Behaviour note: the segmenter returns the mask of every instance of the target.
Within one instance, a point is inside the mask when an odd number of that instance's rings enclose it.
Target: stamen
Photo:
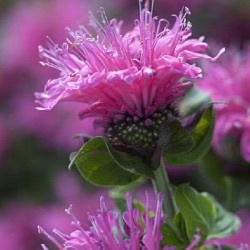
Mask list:
[[[65,211],[72,219],[72,224],[78,228],[81,232],[85,232],[84,231],[79,220],[77,218],[72,211],[72,207],[74,206],[70,205],[71,206],[67,209],[65,209]]]
[[[45,235],[46,237],[58,247],[58,249],[61,249],[62,250],[63,248],[61,244],[52,236],[44,229],[42,227],[38,226],[38,232]],[[46,249],[48,248],[44,245],[43,244],[44,249]]]

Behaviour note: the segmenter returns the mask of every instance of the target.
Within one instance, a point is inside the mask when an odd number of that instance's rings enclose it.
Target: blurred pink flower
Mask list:
[[[35,110],[35,106],[32,95],[22,95],[13,97],[10,104],[11,109],[11,114],[8,118],[9,123],[12,123],[12,135],[14,139],[23,136],[33,135],[40,141],[40,145],[60,151],[62,150],[68,153],[78,149],[83,144],[82,140],[76,138],[77,135],[81,135],[84,130],[84,134],[93,136],[97,133],[92,126],[92,119],[90,118],[82,122],[78,119],[76,110],[80,108],[80,105],[76,103],[72,103],[68,105],[63,105],[55,110],[55,112],[39,112]]]
[[[249,93],[250,85],[250,48],[247,52],[242,53],[234,51],[229,52],[220,60],[214,64],[208,64],[206,68],[206,75],[200,82],[201,89],[208,93],[214,102],[221,102],[221,104],[215,104],[216,114],[216,123],[213,144],[214,147],[217,152],[222,155],[227,155],[227,145],[230,144],[230,140],[233,140],[234,148],[239,143],[242,157],[247,161],[250,162],[250,91]]]
[[[98,192],[90,192],[84,191],[80,184],[72,173],[68,172],[65,172],[58,175],[55,181],[55,192],[57,199],[53,203],[40,205],[25,201],[19,202],[17,200],[7,203],[1,208],[0,225],[0,245],[2,249],[15,250],[36,250],[41,249],[41,242],[45,242],[46,238],[37,233],[37,225],[40,225],[50,231],[54,229],[55,224],[58,229],[66,233],[72,232],[76,228],[71,223],[69,216],[65,213],[64,208],[72,203],[74,204],[74,210],[77,216],[83,225],[88,225],[88,211],[91,211],[97,207],[100,195],[104,196],[107,202],[108,208],[113,207],[113,202],[109,199],[106,191]]]
[[[82,142],[71,139],[77,134],[85,133],[91,135],[96,133],[93,129],[90,119],[83,122],[78,121],[77,116],[77,104],[61,106],[54,113],[36,112],[33,93],[44,80],[55,76],[53,70],[46,70],[39,65],[38,60],[38,44],[43,44],[46,39],[46,35],[54,37],[61,42],[64,38],[65,26],[74,27],[80,22],[85,22],[86,18],[82,15],[83,9],[89,9],[88,1],[74,0],[70,1],[64,0],[52,0],[43,2],[36,1],[34,2],[19,2],[15,5],[8,14],[2,29],[3,35],[1,38],[2,47],[0,59],[1,66],[0,83],[0,100],[4,107],[3,111],[0,115],[2,120],[8,121],[8,129],[9,137],[14,141],[21,136],[35,136],[43,145],[70,152],[77,149]]]
[[[5,212],[2,208],[0,220],[0,244],[2,249],[7,249],[12,250],[18,249],[22,250],[31,249],[38,249],[38,244],[36,248],[34,246],[35,242],[38,237],[35,234],[34,228],[32,230],[31,222],[34,218],[34,210],[32,206],[24,205],[20,204],[13,204],[12,206],[8,206],[8,210],[7,208]]]
[[[79,249],[125,249],[143,249],[158,250],[160,247],[161,236],[160,227],[164,221],[162,210],[163,195],[159,194],[156,198],[157,206],[154,215],[151,212],[149,199],[147,198],[145,209],[145,212],[141,212],[132,206],[132,198],[130,194],[126,194],[127,210],[122,214],[123,225],[120,224],[121,215],[114,211],[107,209],[103,197],[100,199],[100,213],[95,216],[90,214],[89,219],[92,225],[87,231],[85,229],[72,213],[71,209],[70,207],[67,211],[72,217],[74,225],[79,229],[75,230],[70,235],[66,235],[57,230],[52,231],[61,238],[62,243],[58,240],[50,235],[43,229],[39,226],[39,231],[44,234],[60,249],[70,248]],[[44,244],[43,249],[48,249]],[[124,238],[124,232],[128,236]],[[115,235],[117,232],[117,238]]]
[[[4,35],[2,43],[3,44],[2,55],[2,60],[4,60],[4,67],[11,70],[14,68],[29,68],[36,73],[40,74],[41,70],[37,61],[38,56],[37,45],[45,42],[47,36],[52,36],[62,42],[64,38],[64,32],[65,26],[76,27],[78,22],[85,22],[86,18],[82,15],[83,11],[89,9],[89,1],[73,0],[69,1],[65,0],[51,0],[49,1],[37,1],[29,2],[21,1],[16,4],[8,15],[3,29]]]
[[[41,206],[23,202],[15,202],[9,205],[5,204],[5,209],[2,208],[0,220],[0,244],[2,249],[15,250],[36,250],[41,249],[40,244],[44,241],[43,237],[37,233],[37,225],[40,224],[51,230],[53,229],[53,225],[57,224],[58,228],[67,232],[69,232],[74,229],[70,224],[70,220],[63,210],[63,206],[58,204],[53,204],[45,206]]]
[[[82,179],[79,180],[74,174],[68,171],[63,171],[57,175],[53,182],[54,188],[57,199],[63,204],[64,204],[64,208],[73,203],[74,212],[77,216],[80,221],[84,223],[88,222],[88,212],[95,210],[99,203],[100,197],[101,196],[105,197],[107,207],[110,208],[114,206],[114,201],[109,198],[108,193],[108,189],[94,189],[91,191],[86,191],[87,188],[82,186]],[[40,225],[45,226],[45,224],[39,223]],[[56,224],[54,222],[54,227]]]

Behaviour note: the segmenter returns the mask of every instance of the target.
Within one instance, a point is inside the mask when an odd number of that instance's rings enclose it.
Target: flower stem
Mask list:
[[[165,165],[162,160],[161,163],[157,170],[155,171],[154,172],[155,177],[153,181],[153,185],[155,190],[155,192],[159,193],[160,192],[164,193],[164,204],[163,202],[164,209],[167,214],[168,218],[172,221],[173,218],[176,213],[176,206],[174,198],[174,193],[171,186],[167,173],[165,169]]]

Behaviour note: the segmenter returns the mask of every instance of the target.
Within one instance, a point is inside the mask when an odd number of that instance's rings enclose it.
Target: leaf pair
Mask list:
[[[141,156],[116,150],[102,137],[95,137],[84,144],[82,148],[78,152],[71,155],[71,160],[70,167],[74,162],[82,175],[88,181],[97,185],[111,186],[118,185],[125,185],[135,180],[140,176],[144,176],[152,179],[154,175],[153,173],[152,160],[151,161]],[[154,158],[154,166],[159,166],[162,155],[167,164],[178,165],[189,164],[196,160],[206,152],[209,147],[211,141],[213,128],[213,110],[211,105],[205,109],[201,114],[201,116],[196,125],[190,132],[185,130],[178,121],[175,120],[168,123],[168,130],[169,136],[167,144],[162,150],[159,155]]]
[[[227,237],[232,235],[240,228],[240,220],[234,214],[227,211],[216,201],[212,197],[205,193],[199,193],[192,188],[188,184],[184,184],[176,188],[175,193],[175,199],[179,212],[175,217],[173,224],[167,222],[162,228],[163,238],[163,245],[177,246],[177,249],[185,249],[192,241],[195,235],[200,235],[200,244],[210,239]]]

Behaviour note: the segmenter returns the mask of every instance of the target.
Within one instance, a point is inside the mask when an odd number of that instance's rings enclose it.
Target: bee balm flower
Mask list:
[[[212,101],[216,102],[220,101],[223,103],[215,105],[216,115],[216,120],[214,137],[213,142],[214,149],[221,155],[231,160],[237,160],[239,154],[246,162],[250,162],[250,96],[248,91],[250,82],[249,78],[250,76],[249,70],[250,64],[250,48],[243,54],[242,54],[234,50],[230,51],[224,58],[213,65],[207,65],[207,75],[200,82],[200,87],[211,96]]]
[[[43,234],[60,250],[68,249],[83,250],[156,250],[174,250],[179,249],[178,246],[168,246],[163,243],[163,236],[161,230],[167,216],[163,212],[163,193],[159,193],[156,197],[151,197],[146,193],[145,207],[143,207],[141,203],[140,209],[133,207],[133,203],[131,193],[126,193],[126,202],[127,208],[122,214],[114,210],[107,210],[103,197],[100,198],[100,212],[96,215],[89,214],[90,227],[84,226],[79,221],[72,212],[72,207],[71,207],[65,211],[72,217],[72,225],[76,227],[77,229],[68,235],[63,233],[56,229],[53,230],[54,236],[49,233],[44,229],[39,226],[38,228],[39,232]],[[198,231],[189,242],[185,249],[190,250],[198,249],[198,246],[201,247],[201,236]],[[212,246],[213,242],[204,242],[205,246]],[[48,250],[46,245],[42,244],[43,250]],[[215,243],[219,250],[220,242],[215,242]],[[243,245],[242,245],[242,250],[249,249]]]
[[[140,9],[140,19],[135,21],[135,26],[133,30],[122,35],[121,30],[121,22],[114,20],[108,21],[103,9],[99,10],[103,21],[99,23],[92,15],[90,21],[96,35],[91,34],[84,26],[75,31],[68,30],[70,38],[60,47],[51,41],[48,49],[40,47],[41,56],[47,60],[42,64],[57,68],[60,72],[59,78],[48,81],[43,93],[36,93],[37,102],[41,105],[40,109],[51,109],[60,101],[74,101],[89,104],[88,108],[81,111],[80,116],[83,119],[87,117],[95,117],[95,124],[103,128],[105,136],[114,146],[136,148],[151,151],[155,148],[155,142],[159,139],[162,125],[170,118],[177,115],[175,101],[184,94],[183,90],[192,86],[190,80],[202,77],[202,70],[192,62],[197,58],[214,59],[203,53],[209,46],[201,39],[190,39],[191,33],[191,24],[186,20],[186,16],[191,13],[185,7],[176,18],[175,24],[170,28],[167,20],[154,17],[149,9],[147,1],[145,7]]]
[[[39,231],[44,234],[60,249],[101,249],[106,250],[110,249],[115,250],[137,250],[142,249],[159,250],[162,237],[160,230],[160,227],[164,221],[162,212],[163,194],[158,194],[156,198],[157,204],[155,212],[151,212],[149,197],[147,197],[145,212],[141,212],[132,206],[132,198],[130,194],[126,195],[127,210],[124,212],[122,217],[116,212],[111,210],[107,210],[103,198],[100,199],[100,212],[97,216],[90,215],[89,219],[91,223],[89,230],[85,230],[81,225],[79,221],[75,218],[70,209],[66,210],[73,218],[73,222],[78,229],[69,235],[66,235],[54,229],[54,233],[58,235],[61,239],[61,241],[48,234],[45,230],[39,227]],[[48,249],[44,244],[43,249]],[[119,220],[122,219],[123,223]]]

